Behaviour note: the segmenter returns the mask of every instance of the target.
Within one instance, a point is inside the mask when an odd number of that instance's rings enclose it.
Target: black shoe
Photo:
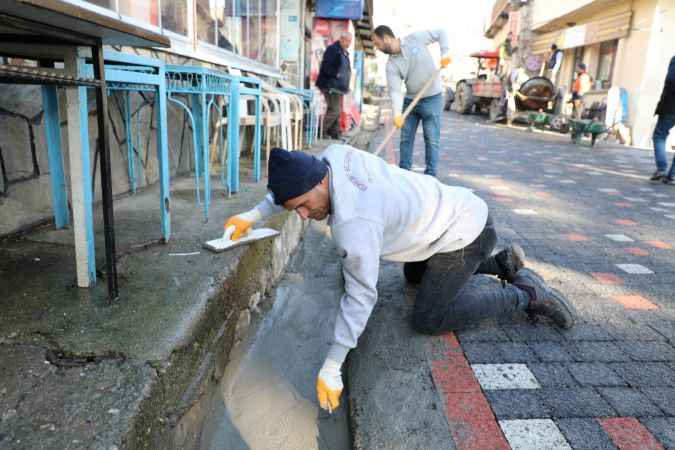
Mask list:
[[[663,179],[663,183],[669,185],[675,185],[675,178],[671,177],[667,177]]]
[[[517,274],[512,284],[517,287],[527,292],[530,297],[530,301],[527,310],[528,314],[542,315],[550,319],[561,328],[568,329],[574,325],[577,314],[575,309],[567,299],[558,291],[548,286],[542,278],[533,271],[529,269],[522,269]]]
[[[666,172],[664,171],[656,170],[650,178],[650,181],[655,182],[663,181],[668,178]]]
[[[516,243],[514,243],[494,256],[496,260],[502,269],[502,273],[498,277],[503,280],[512,283],[520,269],[521,270],[525,265],[525,254],[522,248]]]

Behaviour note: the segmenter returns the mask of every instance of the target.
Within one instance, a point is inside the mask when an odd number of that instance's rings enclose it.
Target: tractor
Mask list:
[[[503,88],[500,80],[494,75],[499,61],[499,55],[497,51],[483,51],[470,54],[470,56],[477,59],[478,65],[475,78],[461,80],[457,83],[455,91],[455,97],[452,105],[452,109],[457,112],[463,114],[490,110],[492,104],[498,104],[503,95]]]

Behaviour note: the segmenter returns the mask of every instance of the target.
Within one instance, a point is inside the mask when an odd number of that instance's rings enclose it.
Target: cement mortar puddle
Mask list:
[[[221,382],[212,392],[217,396],[214,411],[206,417],[202,434],[201,448],[213,450],[268,449],[326,449],[345,450],[352,447],[348,427],[347,403],[344,397],[339,410],[330,415],[320,410],[316,402],[315,377],[323,361],[332,335],[334,319],[342,290],[341,266],[329,235],[328,229],[323,223],[312,223],[307,229],[304,240],[289,264],[287,271],[272,294],[273,302],[271,308],[245,338],[235,346]]]

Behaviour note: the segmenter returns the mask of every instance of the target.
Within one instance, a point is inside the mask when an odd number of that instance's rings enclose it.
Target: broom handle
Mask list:
[[[442,67],[434,72],[408,106],[403,113],[402,117],[404,121],[414,108],[421,99],[423,95],[426,91],[431,85],[436,77],[441,73]],[[395,126],[392,126],[385,136],[383,140],[378,146],[374,152],[376,156],[380,154],[384,147],[393,136],[397,129]]]

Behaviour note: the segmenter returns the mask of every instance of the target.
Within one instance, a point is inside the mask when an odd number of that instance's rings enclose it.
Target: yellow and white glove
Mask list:
[[[451,58],[449,54],[445,54],[447,55],[442,56],[440,63],[440,64],[442,68],[446,68],[451,62]]]
[[[402,114],[398,114],[394,117],[393,122],[394,126],[399,129],[403,127],[404,121]]]
[[[262,219],[262,214],[256,207],[246,212],[229,218],[224,225],[224,238],[233,240],[237,240],[247,235],[250,231],[255,223]]]
[[[316,385],[318,401],[321,407],[331,413],[339,407],[340,401],[340,396],[343,389],[343,385],[341,373],[341,364],[331,359],[327,358],[318,374]]]

